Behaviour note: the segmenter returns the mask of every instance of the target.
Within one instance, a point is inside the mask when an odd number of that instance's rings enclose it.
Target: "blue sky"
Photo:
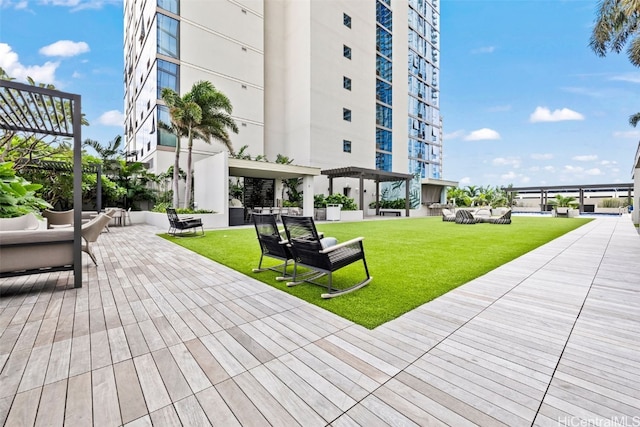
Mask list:
[[[590,30],[595,18],[596,0],[441,0],[441,113],[444,119],[444,179],[460,181],[461,185],[514,185],[521,186],[630,182],[632,161],[640,139],[640,129],[631,128],[627,122],[629,115],[640,111],[640,69],[631,66],[624,54],[599,58],[588,47]],[[0,66],[19,81],[31,76],[37,81],[54,83],[57,88],[82,95],[83,109],[91,125],[83,129],[83,138],[91,138],[105,143],[122,133],[123,89],[122,0],[0,0]]]

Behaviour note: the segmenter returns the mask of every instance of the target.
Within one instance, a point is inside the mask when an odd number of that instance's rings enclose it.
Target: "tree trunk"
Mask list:
[[[191,208],[192,206],[192,147],[193,143],[191,133],[189,131],[188,153],[187,162],[187,175],[186,179],[185,202],[185,208]]]
[[[179,207],[179,167],[180,145],[180,137],[181,136],[177,135],[176,147],[174,164],[173,175],[173,202],[172,200],[173,208],[176,209]]]

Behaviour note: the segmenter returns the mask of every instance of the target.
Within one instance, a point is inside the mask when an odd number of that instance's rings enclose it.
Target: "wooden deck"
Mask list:
[[[626,216],[598,219],[395,320],[370,331],[158,238],[150,226],[112,227],[94,247],[100,266],[95,268],[85,254],[84,288],[74,290],[69,272],[0,280],[0,425],[154,426],[372,426],[395,425],[507,426],[608,425],[639,425],[640,415],[640,237]]]

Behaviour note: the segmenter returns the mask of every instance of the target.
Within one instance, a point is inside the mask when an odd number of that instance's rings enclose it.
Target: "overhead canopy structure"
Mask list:
[[[359,178],[359,188],[363,189],[364,180],[373,180],[376,184],[376,214],[379,214],[379,182],[390,182],[405,181],[405,188],[406,192],[405,199],[405,206],[406,216],[409,217],[410,203],[409,191],[410,189],[410,182],[414,175],[370,169],[351,166],[348,167],[324,170],[320,173],[329,177],[329,193],[333,195],[333,179],[341,177],[354,178]],[[364,209],[364,192],[360,190],[359,197],[359,203],[360,209]]]
[[[627,191],[628,197],[631,198],[631,192],[634,188],[634,183],[615,183],[611,184],[594,184],[572,185],[547,186],[515,187],[503,187],[503,190],[508,193],[521,194],[539,194],[541,210],[545,211],[544,207],[548,205],[548,194],[553,193],[557,194],[562,193],[578,193],[579,209],[582,212],[584,208],[584,195],[589,192],[608,191],[620,192]]]
[[[4,80],[0,80],[0,129],[5,131],[4,135],[18,133],[27,133],[45,136],[59,136],[73,139],[74,153],[73,157],[74,213],[74,288],[82,287],[82,239],[81,235],[82,187],[81,136],[81,95],[67,93],[56,90]]]

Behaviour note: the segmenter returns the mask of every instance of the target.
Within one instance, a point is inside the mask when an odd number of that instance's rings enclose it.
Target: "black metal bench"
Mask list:
[[[381,216],[391,215],[398,216],[398,217],[401,216],[401,211],[399,210],[383,209],[385,210],[381,209],[379,210]]]

